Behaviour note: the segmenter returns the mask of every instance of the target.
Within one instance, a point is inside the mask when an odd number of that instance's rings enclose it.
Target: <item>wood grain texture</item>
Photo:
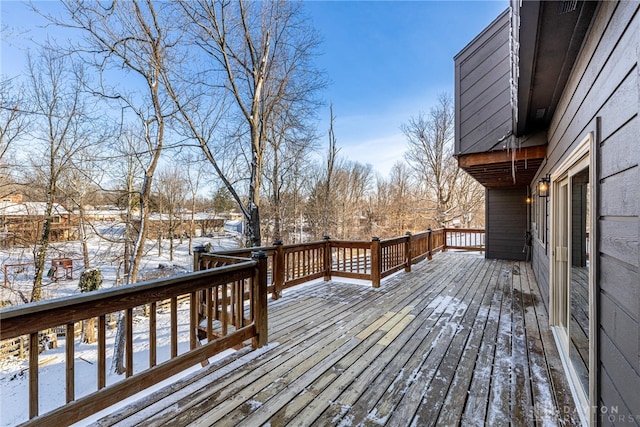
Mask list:
[[[548,325],[545,309],[531,269],[527,263],[484,259],[476,255],[445,253],[413,266],[412,271],[382,281],[379,290],[345,283],[323,282],[288,292],[276,301],[269,301],[269,342],[279,343],[254,357],[246,353],[202,370],[193,378],[172,385],[170,391],[160,393],[96,423],[101,426],[134,424],[144,426],[212,425],[222,426],[289,425],[498,425],[502,422],[515,425],[551,424],[578,425],[570,393]]]

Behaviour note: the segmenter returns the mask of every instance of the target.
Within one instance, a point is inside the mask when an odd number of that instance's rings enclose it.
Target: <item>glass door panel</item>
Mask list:
[[[590,217],[589,206],[590,201],[589,180],[589,168],[578,171],[570,176],[571,205],[569,221],[570,241],[571,247],[570,252],[569,285],[569,316],[567,320],[569,324],[569,346],[568,351],[570,361],[580,386],[585,395],[588,396],[589,386],[589,267],[589,259],[588,246]]]

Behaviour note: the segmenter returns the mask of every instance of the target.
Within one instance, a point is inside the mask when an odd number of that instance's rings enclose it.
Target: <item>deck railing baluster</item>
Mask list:
[[[65,349],[66,357],[66,402],[69,403],[75,399],[75,333],[74,322],[66,325]]]
[[[170,301],[170,334],[171,358],[175,358],[177,356],[178,342],[178,334],[177,327],[178,329],[177,312],[177,297],[172,297]]]
[[[125,355],[126,359],[125,364],[125,374],[127,378],[133,375],[133,308],[127,308],[125,312]]]
[[[98,366],[97,373],[97,377],[98,390],[103,389],[106,385],[106,319],[106,315],[100,315],[98,319],[98,351],[97,359]]]
[[[152,367],[156,365],[157,361],[157,348],[156,341],[157,343],[156,334],[156,325],[157,305],[155,301],[150,304],[149,315],[149,366]]]

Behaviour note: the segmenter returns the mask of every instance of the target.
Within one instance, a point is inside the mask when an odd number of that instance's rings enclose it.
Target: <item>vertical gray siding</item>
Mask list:
[[[527,226],[527,208],[526,199],[527,195],[526,188],[493,188],[485,190],[486,222],[486,257],[490,259],[524,260],[526,255],[523,251]]]
[[[640,44],[640,2],[601,3],[550,126],[547,137],[549,141],[547,162],[536,179],[553,171],[558,165],[588,133],[596,131],[596,117],[600,117],[602,125],[600,142],[595,155],[599,163],[599,175],[596,183],[599,208],[597,215],[599,252],[590,260],[598,265],[599,313],[599,404],[610,409],[614,408],[619,411],[613,421],[606,417],[600,419],[603,425],[622,424],[621,417],[633,416],[640,424],[640,253],[638,249],[640,228],[640,184],[640,74],[639,70]],[[534,270],[542,288],[548,294],[548,255],[536,241],[533,252]]]
[[[456,120],[455,145],[457,154],[479,153],[491,150],[498,140],[512,131],[512,116],[510,100],[509,15],[506,10],[476,38],[455,57],[455,106]]]

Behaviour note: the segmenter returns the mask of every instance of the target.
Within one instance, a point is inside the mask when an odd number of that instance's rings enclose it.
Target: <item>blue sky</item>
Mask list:
[[[327,104],[320,112],[319,131],[322,145],[326,148],[329,111],[329,102],[333,102],[336,118],[335,131],[341,156],[364,163],[370,163],[377,172],[386,175],[396,161],[401,160],[406,147],[406,140],[399,127],[412,116],[430,109],[439,93],[446,92],[453,96],[454,74],[453,56],[457,53],[504,10],[508,7],[508,1],[306,1],[305,8],[323,40],[316,66],[326,71],[330,84],[321,95]],[[14,75],[24,68],[24,54],[17,48],[25,35],[34,33],[33,29],[42,20],[28,11],[24,3],[2,1],[0,5],[2,16],[3,36],[0,66],[3,74]],[[7,40],[4,30],[8,23],[16,32]],[[55,9],[55,2],[46,2],[39,5]]]
[[[310,17],[323,38],[322,55],[318,60],[318,65],[327,71],[330,85],[323,95],[326,102],[333,102],[336,118],[335,131],[341,155],[360,162],[372,164],[375,170],[385,176],[396,161],[401,160],[406,147],[406,140],[399,127],[412,116],[430,109],[439,93],[446,92],[454,96],[454,56],[503,11],[509,6],[507,1],[313,1],[306,4]],[[329,113],[326,107],[320,125],[322,143],[326,146]]]

